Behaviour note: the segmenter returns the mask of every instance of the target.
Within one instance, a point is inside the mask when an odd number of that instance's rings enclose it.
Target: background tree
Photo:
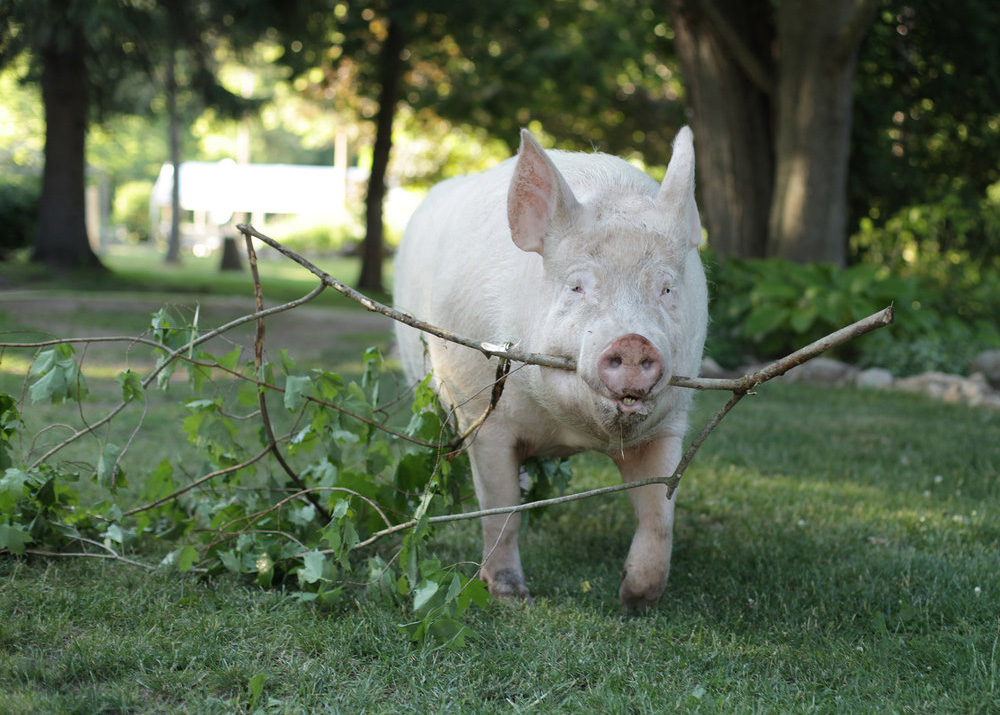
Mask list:
[[[676,47],[693,112],[695,135],[706,138],[699,147],[698,164],[705,220],[713,246],[721,256],[778,256],[800,262],[824,261],[842,265],[846,262],[847,206],[847,180],[854,77],[858,49],[873,16],[876,0],[807,0],[774,4],[760,0],[670,0],[668,7],[676,35]]]
[[[99,268],[101,264],[89,243],[85,221],[85,140],[92,102],[106,84],[95,80],[109,66],[99,58],[114,62],[113,53],[120,59],[125,50],[119,45],[116,49],[108,48],[108,54],[97,53],[92,38],[105,36],[108,22],[127,22],[114,3],[102,0],[92,3],[79,3],[56,0],[13,0],[0,10],[0,63],[6,65],[26,52],[32,61],[28,77],[40,83],[45,115],[45,154],[36,241],[31,260],[56,268]]]
[[[26,79],[40,83],[46,122],[45,156],[36,240],[30,260],[56,268],[102,268],[89,243],[85,221],[85,141],[89,124],[98,117],[120,112],[149,111],[149,80],[157,81],[160,61],[175,50],[177,41],[186,41],[194,63],[186,81],[203,99],[205,104],[232,112],[240,100],[218,84],[211,66],[209,51],[198,42],[232,18],[232,3],[198,4],[177,0],[142,5],[116,0],[77,2],[70,0],[12,0],[0,7],[0,65],[5,65],[24,55],[31,59]],[[261,26],[250,22],[246,26],[250,32]],[[164,32],[163,26],[177,30]]]

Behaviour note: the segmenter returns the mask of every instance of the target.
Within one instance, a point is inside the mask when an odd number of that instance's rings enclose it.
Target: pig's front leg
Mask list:
[[[512,438],[502,429],[498,429],[487,421],[477,434],[469,450],[475,489],[480,509],[486,509],[520,504],[519,462]],[[487,583],[490,593],[498,598],[531,600],[522,569],[518,545],[518,535],[521,523],[520,513],[513,513],[485,517],[481,520],[484,544],[480,578]]]
[[[665,589],[670,567],[675,500],[666,498],[666,486],[657,484],[627,490],[638,521],[638,525],[623,569],[619,595],[623,608],[630,610],[643,610],[652,605]],[[625,482],[637,481],[656,476],[668,476],[680,461],[682,445],[681,436],[665,436],[644,445],[614,456]]]

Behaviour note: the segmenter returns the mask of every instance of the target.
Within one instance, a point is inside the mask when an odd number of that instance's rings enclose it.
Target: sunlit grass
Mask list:
[[[242,271],[220,271],[220,256],[212,255],[202,258],[189,254],[183,255],[180,264],[166,264],[161,253],[152,247],[119,245],[105,249],[100,258],[110,272],[104,275],[86,272],[52,275],[43,267],[28,264],[24,259],[0,264],[0,275],[9,288],[37,290],[68,290],[128,292],[147,294],[211,295],[253,297],[253,285],[245,257]],[[258,245],[261,281],[266,299],[272,302],[285,302],[299,298],[314,288],[318,281],[308,270],[293,261],[275,253],[262,250]],[[308,257],[316,266],[348,285],[355,285],[360,269],[360,260],[352,257]],[[316,299],[316,304],[343,307],[357,307],[356,303],[345,298],[330,288]],[[391,261],[387,261],[385,271],[387,284],[391,285],[392,269]],[[388,295],[372,295],[377,300],[388,300]]]

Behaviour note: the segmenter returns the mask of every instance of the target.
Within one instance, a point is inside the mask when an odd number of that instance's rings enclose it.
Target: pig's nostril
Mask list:
[[[643,359],[641,362],[641,366],[644,370],[648,370],[652,367],[652,363],[653,364],[651,360],[647,358],[648,359]]]
[[[622,366],[622,358],[617,356],[610,358],[609,365],[616,368]]]

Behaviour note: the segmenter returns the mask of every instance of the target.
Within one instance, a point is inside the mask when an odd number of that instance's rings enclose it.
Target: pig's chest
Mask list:
[[[507,409],[497,416],[506,421],[506,427],[515,439],[519,455],[522,459],[534,456],[547,457],[567,457],[584,451],[597,451],[609,454],[615,454],[651,439],[650,425],[642,425],[635,429],[608,427],[589,417],[585,411],[562,414],[551,411],[545,406],[523,396],[504,395],[504,399],[510,397]]]

